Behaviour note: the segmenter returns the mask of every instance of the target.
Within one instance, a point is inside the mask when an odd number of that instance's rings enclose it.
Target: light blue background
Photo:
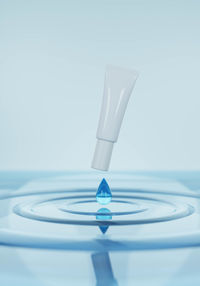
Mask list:
[[[102,95],[105,67],[107,63],[138,69],[140,74],[126,113],[119,139],[114,151],[111,164],[111,169],[155,170],[200,169],[200,135],[199,131],[200,113],[200,89],[199,85],[200,65],[200,40],[199,35],[200,19],[199,14],[200,2],[192,0],[184,1],[172,0],[137,0],[66,1],[58,0],[50,1],[38,0],[32,1],[0,0],[0,169],[89,169],[95,145],[95,137]]]

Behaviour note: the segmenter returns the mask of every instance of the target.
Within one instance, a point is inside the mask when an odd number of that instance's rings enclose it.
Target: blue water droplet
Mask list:
[[[97,220],[111,220],[112,218],[112,216],[110,210],[106,208],[102,208],[98,210],[96,217]],[[104,224],[99,226],[100,229],[103,234],[105,234],[109,227],[106,223]]]
[[[103,179],[100,184],[97,191],[96,196],[97,202],[103,205],[110,203],[110,202],[112,198],[112,196],[110,188],[108,184],[104,178]]]

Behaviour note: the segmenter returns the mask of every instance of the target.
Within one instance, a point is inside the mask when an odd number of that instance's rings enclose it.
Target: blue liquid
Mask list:
[[[112,196],[110,188],[108,184],[104,178],[103,179],[100,184],[97,191],[96,196],[97,202],[103,205],[105,205],[109,203],[110,203],[110,202],[112,198]]]
[[[102,208],[98,210],[98,213],[96,217],[97,220],[111,220],[112,218],[112,216],[110,210],[106,208]],[[105,234],[108,229],[109,226],[105,223],[105,225],[100,225],[99,227],[102,233]]]

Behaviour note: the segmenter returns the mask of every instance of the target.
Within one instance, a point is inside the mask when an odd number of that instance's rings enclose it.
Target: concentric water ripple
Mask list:
[[[0,206],[9,202],[9,212],[0,218],[1,225],[0,232],[0,243],[13,246],[11,245],[26,247],[43,248],[81,250],[105,250],[109,251],[120,250],[131,250],[182,247],[200,245],[200,234],[199,230],[200,222],[199,208],[200,202],[200,198],[198,195],[185,190],[180,191],[180,185],[178,190],[170,188],[166,191],[166,183],[160,181],[154,189],[152,189],[152,183],[149,183],[149,188],[134,188],[134,181],[129,180],[129,188],[123,188],[123,180],[120,184],[116,183],[122,187],[112,189],[113,199],[111,203],[101,210],[101,216],[98,210],[102,207],[96,202],[95,197],[96,190],[93,188],[83,188],[73,189],[66,181],[66,187],[61,190],[57,189],[49,190],[43,186],[43,191],[22,191],[0,197]],[[107,231],[105,235],[101,233],[100,228],[103,226]],[[109,213],[110,219],[106,219]],[[141,187],[144,185],[141,180]],[[76,186],[76,181],[72,182]]]
[[[176,203],[171,202],[167,199],[163,200],[144,196],[126,195],[126,189],[117,192],[124,195],[115,194],[113,201],[108,206],[108,207],[112,216],[112,221],[106,221],[106,225],[111,225],[115,226],[120,225],[129,225],[162,222],[183,218],[192,214],[195,209],[190,205],[176,202]],[[91,200],[95,197],[92,195],[88,195],[88,191],[84,196],[82,190],[80,190],[81,195],[62,197],[45,200],[35,201],[16,205],[13,209],[15,213],[26,218],[38,220],[46,222],[67,224],[86,225],[100,225],[105,224],[105,221],[96,220],[96,216],[98,213],[99,205],[95,200]],[[73,205],[75,206],[74,210],[69,207]],[[95,193],[95,190],[91,190],[92,193]],[[91,208],[93,211],[88,212]],[[132,192],[134,195],[134,190]],[[77,210],[81,209],[81,211]]]

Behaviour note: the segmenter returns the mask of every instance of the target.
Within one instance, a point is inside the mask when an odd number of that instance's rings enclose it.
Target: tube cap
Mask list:
[[[104,171],[107,171],[109,167],[111,157],[114,143],[113,142],[97,139],[97,141],[95,151],[93,158],[92,164],[92,168]]]

